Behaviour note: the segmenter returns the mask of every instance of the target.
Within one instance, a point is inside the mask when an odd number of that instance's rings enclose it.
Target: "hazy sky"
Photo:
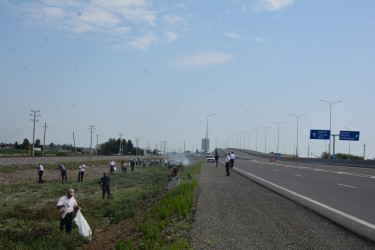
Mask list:
[[[95,125],[94,144],[99,133],[99,143],[118,137],[120,132],[133,141],[139,136],[140,147],[159,145],[165,140],[169,149],[181,149],[185,140],[186,149],[199,149],[206,130],[207,116],[214,113],[209,119],[209,133],[211,148],[228,146],[228,142],[239,141],[238,133],[255,130],[270,126],[267,130],[267,151],[277,151],[277,125],[271,122],[284,122],[280,127],[280,153],[292,153],[296,137],[296,118],[289,114],[307,114],[299,119],[299,153],[306,156],[310,129],[329,129],[329,105],[319,100],[343,101],[332,106],[332,133],[342,130],[360,131],[360,142],[351,142],[351,154],[362,155],[366,143],[366,158],[375,158],[375,120],[374,116],[375,98],[375,1],[311,0],[179,1],[117,0],[60,0],[8,1],[0,0],[0,142],[22,142],[24,138],[32,139],[33,124],[30,120],[30,110],[40,110],[41,116],[36,127],[36,138],[43,139],[43,124],[48,123],[46,142],[73,144],[72,132],[76,133],[76,145],[88,147],[90,142],[89,125]],[[310,140],[312,154],[319,155],[325,150],[325,140]],[[258,131],[258,150],[265,152],[265,129]],[[349,142],[336,140],[336,152],[348,153]],[[248,148],[249,134],[241,134],[242,147]],[[256,133],[252,131],[250,147],[254,150]]]

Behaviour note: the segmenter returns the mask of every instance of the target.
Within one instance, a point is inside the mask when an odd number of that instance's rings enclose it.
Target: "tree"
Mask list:
[[[128,152],[132,152],[130,153],[135,154],[135,150],[133,146],[133,144],[129,138],[127,145],[128,147]]]
[[[28,139],[26,138],[25,138],[22,144],[21,146],[20,144],[20,148],[23,149],[24,149],[28,150],[29,148],[30,143]]]
[[[13,149],[14,148],[15,149],[19,149],[20,146],[19,145],[17,141],[14,143]]]
[[[119,150],[119,144],[120,140],[119,139],[117,140],[113,138],[110,138],[108,141],[100,145],[100,154],[107,155],[117,154]]]
[[[40,147],[40,143],[41,143],[39,139],[37,139],[34,144],[35,149],[36,148],[39,148]]]

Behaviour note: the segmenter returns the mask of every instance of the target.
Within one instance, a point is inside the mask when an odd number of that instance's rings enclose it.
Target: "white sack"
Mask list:
[[[76,216],[76,217],[74,220],[76,223],[78,227],[79,233],[83,238],[91,241],[92,232],[87,222],[83,216],[80,210],[78,210]]]

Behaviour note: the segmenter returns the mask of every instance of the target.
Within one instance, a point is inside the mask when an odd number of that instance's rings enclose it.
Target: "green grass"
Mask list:
[[[130,249],[131,246],[136,246],[140,249],[179,249],[188,248],[189,242],[186,233],[190,228],[190,224],[188,217],[194,205],[195,192],[198,185],[197,179],[189,179],[187,178],[182,180],[180,185],[170,191],[146,213],[142,221],[136,221],[135,223],[139,230],[142,234],[142,238],[138,238],[134,243],[132,239],[126,239],[126,241],[119,241],[116,245],[116,249]],[[200,170],[201,162],[193,166],[180,170],[179,175],[181,176],[197,176]],[[172,237],[170,237],[170,233],[172,233]]]
[[[6,184],[0,185],[0,249],[74,249],[87,243],[79,235],[75,225],[72,233],[68,235],[59,232],[59,215],[56,205],[57,201],[65,192],[66,188],[75,188],[77,201],[82,208],[82,212],[92,229],[94,239],[96,234],[96,229],[106,230],[110,224],[115,224],[134,217],[141,207],[147,211],[144,219],[138,222],[135,231],[139,230],[144,236],[140,239],[129,237],[116,244],[117,249],[133,249],[134,247],[142,249],[156,248],[160,246],[169,249],[176,249],[187,244],[187,239],[178,238],[170,242],[165,240],[165,231],[175,226],[175,221],[187,219],[194,202],[194,191],[197,185],[197,180],[186,177],[196,175],[200,168],[200,163],[183,169],[178,173],[183,179],[178,187],[166,193],[168,169],[164,167],[156,167],[138,168],[133,172],[128,171],[125,178],[117,174],[111,176],[113,200],[101,200],[101,190],[98,184],[98,178],[91,177],[82,182],[76,182],[76,180],[69,180],[67,185],[59,180],[48,181],[42,185],[28,182],[22,183]],[[107,160],[85,162],[86,165],[108,165]],[[67,168],[76,170],[79,162],[63,163]],[[0,172],[14,171],[10,165],[5,168],[1,168]],[[45,169],[58,169],[55,164],[50,165],[46,164]],[[35,168],[35,166],[26,165],[13,168]]]

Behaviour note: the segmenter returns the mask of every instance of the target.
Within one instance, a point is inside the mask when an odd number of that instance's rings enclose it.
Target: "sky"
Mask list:
[[[0,142],[22,142],[25,137],[32,141],[33,133],[32,110],[40,110],[35,132],[37,138],[43,140],[44,127],[47,123],[46,143],[72,144],[74,131],[76,146],[90,147],[89,125],[94,125],[93,144],[120,137],[134,141],[139,138],[139,147],[160,147],[160,142],[165,140],[168,150],[181,150],[194,150],[201,147],[201,139],[205,137],[207,125],[211,148],[232,146],[277,152],[279,121],[279,153],[293,153],[297,143],[297,119],[289,114],[304,115],[298,119],[298,155],[307,155],[309,145],[311,154],[318,156],[328,149],[327,140],[308,140],[311,129],[330,130],[330,105],[320,99],[330,102],[341,101],[332,105],[332,133],[337,134],[342,130],[360,131],[360,141],[350,143],[351,154],[363,156],[365,148],[367,158],[375,158],[375,118],[373,113],[375,85],[375,1],[310,0],[160,1],[136,0],[45,0],[23,1],[0,0]],[[336,138],[336,152],[349,153],[349,143]]]

